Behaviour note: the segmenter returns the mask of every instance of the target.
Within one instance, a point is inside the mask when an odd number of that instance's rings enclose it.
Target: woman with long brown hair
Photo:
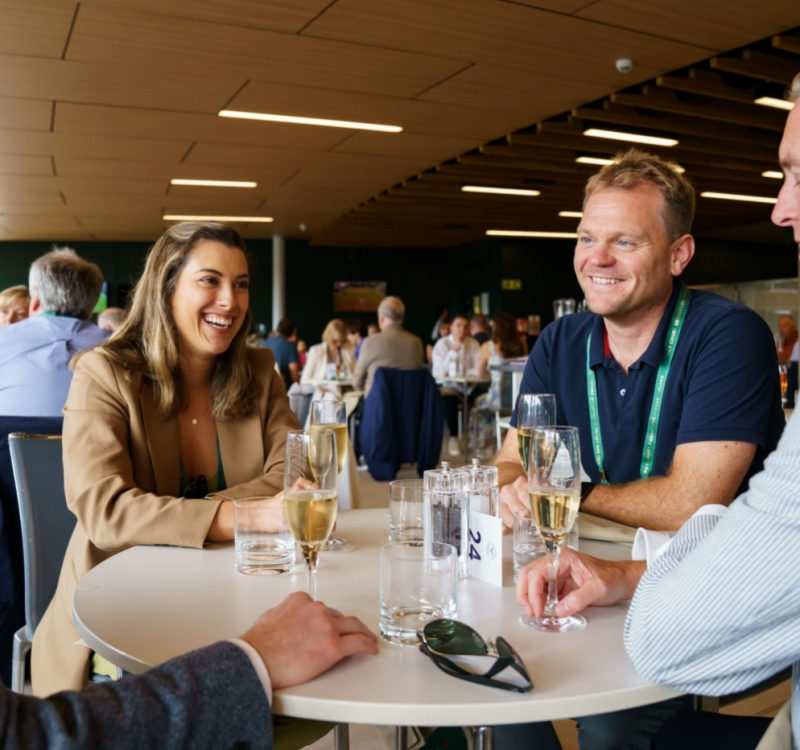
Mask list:
[[[233,499],[272,494],[281,502],[286,431],[299,428],[269,350],[246,348],[246,337],[250,327],[248,262],[241,236],[233,229],[218,223],[182,223],[169,228],[151,249],[122,325],[106,343],[78,357],[64,415],[63,443],[66,499],[78,521],[67,551],[56,593],[35,634],[33,650],[33,688],[40,695],[83,686],[87,678],[91,651],[76,644],[79,637],[72,624],[71,602],[75,586],[86,572],[115,553],[137,544],[161,544],[200,548],[207,542],[233,539]]]

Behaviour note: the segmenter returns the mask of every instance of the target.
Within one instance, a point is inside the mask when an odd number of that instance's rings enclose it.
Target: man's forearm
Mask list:
[[[512,484],[520,477],[525,476],[524,469],[519,461],[507,460],[498,460],[495,464],[498,470],[498,484],[501,488],[508,484]]]

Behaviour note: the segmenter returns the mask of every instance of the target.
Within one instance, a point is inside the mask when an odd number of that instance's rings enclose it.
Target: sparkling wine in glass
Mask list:
[[[522,617],[521,621],[525,624],[546,632],[564,632],[584,627],[587,621],[580,615],[556,616],[555,609],[558,602],[558,568],[560,551],[575,521],[580,505],[581,477],[580,450],[578,428],[549,426],[532,428],[528,478],[528,488],[533,519],[545,543],[548,559],[548,590],[546,606],[542,617]]]
[[[316,600],[316,576],[319,552],[328,538],[335,522],[338,504],[338,478],[335,435],[329,430],[292,431],[287,434],[284,485],[284,498],[287,520],[290,530],[302,552],[306,566],[308,594]]]
[[[343,401],[321,400],[312,402],[311,407],[309,431],[322,430],[329,430],[334,433],[336,441],[338,472],[341,477],[348,450],[348,437],[346,411],[346,406]],[[324,547],[324,551],[336,551],[345,549],[349,547],[347,540],[337,537],[330,537]]]
[[[530,453],[531,433],[533,428],[541,426],[551,426],[556,424],[556,398],[554,394],[521,394],[519,404],[517,426],[517,444],[521,462],[526,474],[528,470],[528,465]]]

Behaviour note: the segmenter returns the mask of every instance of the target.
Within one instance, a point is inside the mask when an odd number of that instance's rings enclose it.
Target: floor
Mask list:
[[[771,689],[748,699],[723,708],[720,713],[743,715],[766,716],[774,716],[790,695],[790,683],[787,681]],[[396,750],[395,734],[392,728],[363,725],[350,725],[350,750]],[[367,472],[358,472],[359,493],[360,497],[359,508],[379,508],[386,507],[388,500],[388,483],[375,482]],[[555,721],[555,727],[564,750],[579,750],[574,722],[569,720]],[[309,747],[313,750],[334,750],[333,732]],[[400,469],[397,479],[417,478],[415,467],[407,466]],[[408,750],[418,750],[425,743],[417,737],[410,738]],[[464,462],[443,455],[455,465],[459,465]],[[512,750],[507,748],[498,748],[495,750]]]

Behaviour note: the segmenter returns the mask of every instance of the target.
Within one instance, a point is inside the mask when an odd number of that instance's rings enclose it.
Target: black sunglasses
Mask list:
[[[487,641],[471,627],[463,623],[450,619],[437,619],[426,624],[420,634],[421,640],[420,651],[431,659],[437,667],[450,676],[488,686],[523,693],[532,689],[533,685],[526,668],[520,656],[504,638],[498,636],[495,642]],[[485,674],[477,674],[467,670],[448,657],[452,656],[490,656],[496,659],[494,664]],[[512,667],[523,679],[524,685],[515,684],[495,677],[508,667]]]

